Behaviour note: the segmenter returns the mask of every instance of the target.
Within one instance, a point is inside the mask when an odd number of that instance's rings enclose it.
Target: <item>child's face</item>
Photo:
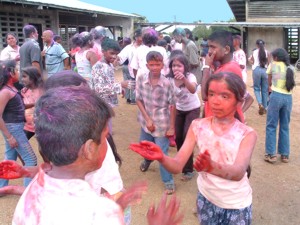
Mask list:
[[[210,55],[214,52],[216,53],[214,59],[214,61],[222,61],[225,55],[229,53],[228,51],[228,47],[224,47],[220,44],[219,43],[214,41],[208,40],[208,47],[209,45],[208,54]]]
[[[155,76],[159,76],[161,73],[162,68],[163,70],[163,62],[161,61],[152,60],[148,61],[146,65],[147,65],[147,67],[149,70],[151,75]]]
[[[29,78],[28,74],[24,73],[22,73],[22,79],[21,77],[22,82],[25,87],[31,87],[33,83],[33,81]]]
[[[237,108],[238,102],[233,92],[228,89],[227,83],[223,80],[217,81],[211,81],[208,90],[208,103],[214,116],[218,118],[234,117]]]
[[[117,58],[117,54],[118,56],[119,51],[116,51],[112,49],[107,49],[109,50],[104,50],[103,53],[103,55],[107,63],[113,63]]]
[[[172,70],[174,74],[179,72],[183,74],[184,74],[184,66],[180,61],[175,59],[172,64]]]

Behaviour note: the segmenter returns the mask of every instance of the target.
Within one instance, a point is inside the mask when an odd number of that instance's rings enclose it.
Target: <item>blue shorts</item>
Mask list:
[[[252,219],[252,204],[248,207],[240,209],[227,209],[221,208],[215,205],[206,199],[203,195],[198,192],[196,205],[197,203],[197,210],[199,222],[203,225],[251,225]]]

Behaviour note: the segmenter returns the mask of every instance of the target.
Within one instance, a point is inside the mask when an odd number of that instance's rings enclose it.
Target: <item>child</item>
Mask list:
[[[231,224],[251,224],[252,214],[252,190],[250,186],[246,171],[249,164],[256,140],[257,136],[254,130],[242,123],[234,117],[238,105],[242,104],[245,91],[245,85],[242,79],[236,75],[231,73],[220,73],[209,76],[206,85],[206,93],[208,97],[208,101],[214,116],[201,119],[194,120],[191,125],[184,143],[177,155],[173,158],[164,155],[158,146],[150,142],[142,142],[139,144],[131,144],[130,148],[148,159],[157,160],[169,171],[173,173],[180,173],[194,149],[196,144],[199,149],[199,154],[194,165],[195,169],[200,173],[197,179],[198,191],[197,204],[198,218],[201,225],[214,224],[222,225]]]
[[[117,58],[117,56],[121,49],[117,41],[107,38],[101,44],[103,56],[102,60],[97,62],[92,68],[92,72],[91,87],[94,90],[99,93],[101,98],[112,107],[118,105],[118,99],[117,94],[120,94],[122,92],[122,88],[129,88],[128,85],[129,81],[125,80],[120,83],[115,82],[114,73],[114,68],[113,63]],[[112,127],[111,120],[109,120],[109,131],[112,135]]]
[[[171,77],[171,82],[174,87],[176,99],[176,111],[175,128],[177,152],[180,149],[185,139],[187,132],[192,121],[200,116],[200,108],[201,104],[197,93],[196,92],[197,84],[197,80],[195,76],[189,72],[189,64],[187,59],[182,52],[172,56],[169,67],[170,69],[170,73],[167,77]],[[186,181],[190,180],[194,176],[193,169],[193,152],[188,161],[184,167],[182,171],[183,175],[182,174],[181,180]]]
[[[271,53],[274,61],[269,65],[267,70],[269,85],[272,90],[271,94],[268,108],[267,112],[266,133],[265,152],[265,161],[272,163],[274,163],[277,161],[276,150],[276,132],[279,121],[279,123],[278,153],[281,155],[281,162],[287,163],[289,159],[290,149],[289,131],[289,127],[290,117],[292,109],[292,90],[295,85],[294,74],[293,70],[290,66],[289,57],[288,53],[282,48],[278,48]]]
[[[5,160],[16,160],[18,155],[19,155],[26,166],[33,166],[37,165],[37,159],[35,154],[23,130],[25,118],[24,114],[25,108],[20,94],[16,88],[14,87],[14,83],[19,82],[19,71],[16,67],[16,60],[8,60],[0,63],[0,130],[3,136],[5,143]],[[0,179],[0,188],[8,185],[8,180],[4,179]],[[24,180],[24,186],[26,186],[30,183],[31,179],[26,177]]]
[[[167,78],[160,74],[163,67],[163,57],[159,52],[151,51],[146,55],[147,67],[150,72],[144,76],[137,77],[136,94],[137,105],[139,109],[138,120],[141,125],[140,141],[145,141],[143,140],[151,141],[159,145],[165,155],[168,155],[169,140],[167,136],[175,135],[174,134],[175,107],[173,106],[170,113],[170,106],[174,105],[174,92],[173,87]],[[162,180],[165,185],[166,193],[170,194],[174,193],[175,189],[174,181],[172,175],[160,164],[160,172]],[[140,166],[140,170],[143,172],[147,171],[150,165],[151,161],[144,159]]]
[[[34,136],[35,132],[33,117],[34,115],[34,107],[36,102],[42,94],[43,92],[43,84],[44,84],[43,80],[39,71],[36,67],[30,66],[31,67],[26,67],[22,69],[22,77],[21,81],[25,87],[21,90],[21,94],[23,98],[23,101],[25,105],[25,117],[26,121],[24,126],[24,130],[28,140],[33,136]]]

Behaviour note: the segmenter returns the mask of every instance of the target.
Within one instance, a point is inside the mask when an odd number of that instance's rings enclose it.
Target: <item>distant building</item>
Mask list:
[[[41,46],[43,45],[41,37],[42,31],[49,29],[62,37],[62,44],[65,49],[69,49],[69,38],[78,32],[87,31],[96,26],[100,25],[108,28],[112,37],[116,39],[123,36],[131,36],[133,33],[133,19],[139,17],[136,15],[130,14],[117,11],[86,3],[76,0],[0,0],[0,50],[5,46],[5,37],[8,31],[16,33],[19,39],[19,46],[24,42],[22,31],[23,26],[27,24],[32,24],[37,28],[39,35],[39,42]]]
[[[262,39],[265,41],[267,49],[271,51],[279,47],[285,48],[289,53],[291,57],[291,61],[294,62],[300,57],[300,14],[300,0],[227,0],[228,3],[237,21],[241,23],[242,31],[244,42],[244,48],[249,55],[255,46],[255,41],[258,39]]]

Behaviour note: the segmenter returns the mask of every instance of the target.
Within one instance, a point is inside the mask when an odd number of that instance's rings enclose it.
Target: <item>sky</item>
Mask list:
[[[85,2],[126,13],[135,13],[146,17],[149,22],[175,22],[192,23],[200,20],[207,23],[219,21],[228,21],[234,17],[232,12],[226,0],[188,0],[184,1],[170,0],[106,0],[82,0],[80,1]]]

